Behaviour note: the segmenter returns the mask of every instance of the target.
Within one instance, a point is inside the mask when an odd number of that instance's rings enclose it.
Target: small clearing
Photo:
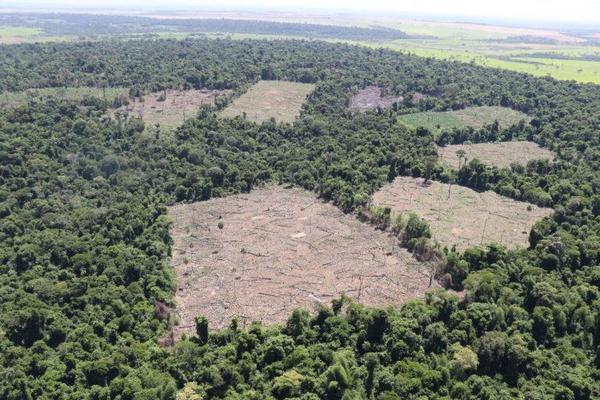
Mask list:
[[[530,120],[526,114],[506,107],[492,106],[482,106],[480,107],[469,107],[461,110],[440,112],[424,112],[401,115],[398,120],[406,125],[413,127],[421,127],[429,129],[432,133],[437,134],[449,129],[471,127],[477,129],[497,121],[501,127],[508,127],[523,120]]]
[[[121,107],[114,111],[126,111],[132,115],[141,117],[148,128],[159,124],[162,128],[171,129],[181,125],[186,119],[195,117],[201,106],[206,105],[214,105],[216,99],[231,94],[231,90],[210,90],[206,89],[190,90],[177,90],[172,89],[164,91],[151,93],[145,95],[141,98],[134,98],[129,100],[129,104]]]
[[[385,90],[377,86],[368,86],[360,90],[350,98],[350,101],[347,109],[354,112],[362,112],[378,108],[385,109],[391,108],[394,103],[399,103],[403,102],[404,98],[403,96],[395,96],[387,94]]]
[[[443,147],[438,147],[438,153],[443,162],[456,171],[459,167],[459,159],[456,152],[464,151],[467,162],[476,158],[483,163],[501,168],[509,168],[514,162],[525,166],[529,161],[536,160],[554,160],[554,153],[547,149],[541,147],[536,143],[528,141],[511,141],[509,142],[486,143],[472,144],[450,145]],[[460,161],[460,165],[464,165],[465,157]]]
[[[395,213],[413,212],[429,223],[433,238],[450,247],[454,245],[460,250],[479,245],[496,242],[511,248],[528,247],[528,235],[535,222],[551,213],[552,209],[539,207],[507,198],[490,191],[480,193],[465,187],[430,181],[426,184],[422,178],[398,177],[391,184],[387,184],[373,196],[373,204],[390,207]]]
[[[427,98],[427,96],[421,93],[416,92],[403,96],[389,94],[387,89],[376,86],[367,86],[356,93],[350,98],[348,110],[354,112],[363,112],[377,108],[386,109],[392,108],[395,103],[402,103],[406,97],[417,103]]]
[[[400,248],[396,239],[317,199],[314,194],[300,189],[287,189],[277,186],[255,190],[250,193],[190,204],[181,204],[170,207],[168,212],[173,222],[171,233],[174,241],[172,261],[177,277],[176,301],[180,324],[174,327],[174,336],[178,338],[183,333],[194,334],[194,318],[199,315],[207,316],[211,330],[226,327],[233,317],[237,317],[243,326],[258,319],[266,324],[284,323],[295,308],[314,310],[318,304],[328,304],[343,294],[367,306],[400,305],[410,299],[421,298],[428,288],[438,286],[431,278],[432,266],[417,261],[405,250]]]
[[[283,81],[259,81],[241,96],[233,101],[220,115],[227,118],[233,118],[237,116],[246,116],[246,119],[258,123],[267,121],[273,118],[278,122],[291,123],[299,116],[301,108],[307,97],[314,89],[315,85],[311,84]]]

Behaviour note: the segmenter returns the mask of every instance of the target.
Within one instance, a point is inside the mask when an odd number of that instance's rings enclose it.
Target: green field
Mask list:
[[[34,37],[41,35],[43,33],[40,29],[21,27],[0,26],[0,44],[12,44],[24,42],[29,41]]]
[[[501,126],[507,127],[518,122],[523,119],[528,119],[527,115],[509,108],[484,106],[482,107],[470,107],[462,110],[441,112],[423,112],[403,115],[399,117],[399,121],[405,125],[415,128],[422,127],[427,129],[436,134],[455,128],[464,128],[468,127],[479,128],[491,123],[497,120]]]
[[[81,100],[86,97],[90,97],[105,98],[110,101],[120,95],[125,95],[129,92],[127,88],[109,88],[75,87],[64,88],[50,88],[32,89],[16,92],[4,92],[0,94],[0,107],[10,107],[26,103],[31,100],[36,99],[42,99],[52,97],[71,100]]]
[[[62,41],[70,38],[66,36],[49,35],[42,30],[37,28],[6,26],[0,26],[0,45],[5,44],[31,43],[36,42]]]
[[[237,116],[241,116],[253,122],[261,122],[266,121],[272,118],[279,122],[291,123],[299,115],[302,105],[308,96],[314,89],[314,85],[302,83],[282,81],[268,81],[260,81],[254,85],[245,93],[240,97],[234,100],[221,114],[224,117],[232,118]]]

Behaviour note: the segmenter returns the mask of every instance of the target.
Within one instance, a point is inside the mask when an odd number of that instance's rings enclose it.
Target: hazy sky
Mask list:
[[[600,0],[291,0],[287,1],[279,0],[251,0],[247,1],[239,0],[173,0],[169,1],[159,0],[28,0],[14,1],[9,0],[6,2],[18,4],[34,3],[40,6],[53,7],[65,6],[84,7],[89,6],[107,8],[111,7],[152,8],[164,9],[173,8],[194,8],[208,6],[223,8],[239,7],[244,8],[258,7],[267,8],[294,8],[303,9],[314,8],[323,9],[385,11],[392,11],[417,14],[435,14],[491,17],[496,18],[538,20],[571,21],[579,21],[583,22],[600,21]]]

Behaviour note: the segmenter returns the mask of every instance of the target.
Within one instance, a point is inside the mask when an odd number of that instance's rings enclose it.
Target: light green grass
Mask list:
[[[16,92],[4,92],[0,94],[0,107],[15,106],[26,103],[31,100],[38,99],[43,99],[52,97],[60,99],[65,99],[78,101],[88,97],[105,98],[111,102],[116,96],[127,94],[128,88],[107,88],[104,90],[100,88],[82,87],[71,87],[67,88],[52,88],[32,89]]]
[[[43,33],[40,29],[32,28],[20,27],[4,26],[0,26],[0,44],[11,44],[20,43],[24,42],[29,41],[34,37],[41,35]]]
[[[524,119],[528,119],[527,115],[509,108],[484,106],[482,107],[470,107],[462,110],[441,112],[425,112],[401,115],[398,120],[405,125],[415,128],[420,127],[426,128],[436,135],[446,130],[450,130],[454,128],[465,128],[467,127],[480,128],[497,120],[501,127],[507,127]]]
[[[302,83],[282,81],[259,81],[240,97],[234,100],[221,114],[221,116],[231,118],[238,116],[245,116],[248,120],[259,123],[274,118],[277,122],[292,123],[299,114],[302,106],[307,97],[314,89],[314,85]]]
[[[12,26],[0,26],[0,44],[8,44],[29,43],[38,42],[61,41],[72,39],[72,38],[65,36],[46,35],[40,28],[35,28]]]

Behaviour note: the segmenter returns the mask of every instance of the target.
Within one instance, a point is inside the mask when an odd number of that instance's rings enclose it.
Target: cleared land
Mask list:
[[[445,130],[456,128],[465,128],[467,127],[480,128],[497,120],[501,127],[507,127],[522,120],[528,120],[529,117],[523,113],[506,107],[490,106],[483,106],[479,107],[469,107],[462,110],[441,112],[425,112],[401,115],[399,121],[411,127],[421,127],[429,129],[432,133],[440,133]]]
[[[118,109],[126,111],[133,115],[141,117],[147,126],[153,126],[157,124],[164,128],[170,129],[179,126],[184,122],[186,118],[195,117],[200,107],[204,105],[213,105],[218,97],[226,96],[230,94],[231,90],[211,90],[201,89],[199,90],[168,90],[165,92],[157,92],[148,94],[143,96],[143,101],[135,98],[130,100],[129,104]]]
[[[348,108],[350,111],[359,112],[367,111],[378,107],[383,109],[387,108],[391,108],[394,103],[404,101],[404,96],[394,96],[385,94],[383,89],[377,86],[368,86],[359,91],[351,97]]]
[[[10,107],[19,105],[33,99],[41,99],[53,97],[61,99],[75,100],[78,101],[88,97],[104,98],[110,101],[119,96],[125,96],[128,92],[128,88],[110,88],[76,87],[47,88],[32,89],[16,92],[4,92],[0,94],[0,106],[5,107]]]
[[[246,115],[246,119],[258,123],[269,120],[272,118],[279,122],[289,123],[293,122],[300,112],[302,106],[307,97],[314,89],[314,85],[302,83],[282,81],[259,81],[240,97],[234,100],[221,114],[224,117],[233,118],[233,117]]]
[[[207,316],[211,329],[221,328],[228,325],[232,317],[237,316],[242,325],[258,319],[267,324],[284,323],[293,309],[302,308],[312,310],[318,303],[327,303],[343,294],[369,306],[399,305],[410,299],[422,297],[425,290],[437,283],[430,280],[432,267],[418,262],[409,253],[399,247],[397,240],[387,234],[360,222],[354,216],[343,214],[338,208],[317,199],[314,194],[300,189],[285,189],[280,186],[255,190],[246,194],[191,204],[180,204],[169,208],[169,214],[173,221],[171,232],[174,241],[172,263],[177,275],[177,289],[176,298],[180,324],[174,328],[175,337],[194,333],[194,318],[198,315]]]
[[[465,156],[467,160],[477,159],[486,164],[502,168],[508,168],[513,163],[518,163],[525,166],[530,160],[554,160],[554,153],[544,148],[533,142],[525,141],[512,141],[510,142],[486,143],[472,144],[450,145],[443,147],[438,147],[438,153],[443,162],[455,170],[459,169],[459,159],[456,153],[461,150],[465,152]],[[464,157],[460,163],[464,164],[465,160]]]
[[[497,242],[511,248],[528,246],[528,234],[536,221],[550,214],[552,210],[513,200],[491,192],[480,193],[461,186],[432,182],[425,184],[423,178],[399,177],[373,195],[373,204],[390,207],[395,213],[414,212],[429,223],[433,238],[444,245],[451,246],[455,245],[460,250],[483,244]]]
[[[39,42],[58,41],[63,41],[69,39],[67,36],[49,35],[45,33],[39,28],[22,27],[14,26],[0,25],[0,44],[13,44]]]

